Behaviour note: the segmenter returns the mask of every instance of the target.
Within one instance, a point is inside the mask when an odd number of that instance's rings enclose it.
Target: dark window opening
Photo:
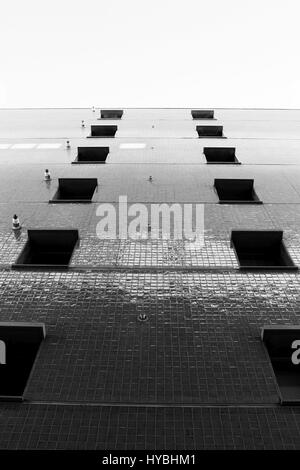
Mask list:
[[[58,180],[59,186],[52,200],[48,201],[51,203],[64,203],[71,202],[69,203],[80,202],[91,202],[93,195],[98,184],[97,179],[93,178],[64,178]]]
[[[0,400],[5,401],[23,401],[24,395],[30,374],[36,358],[41,343],[44,339],[46,334],[44,325],[39,323],[0,322]]]
[[[197,120],[200,119],[214,119],[214,110],[192,110],[191,112],[193,119]]]
[[[199,138],[224,138],[223,133],[223,126],[196,126],[196,130],[198,134]]]
[[[92,125],[91,128],[91,135],[88,137],[101,138],[110,138],[115,137],[116,131],[117,133],[118,126],[114,125]]]
[[[231,244],[234,249],[241,268],[244,269],[284,269],[282,270],[298,269],[293,262],[283,242],[283,231],[277,231],[268,230],[264,231],[250,231],[232,231],[231,238]]]
[[[204,154],[206,158],[208,164],[238,164],[240,163],[236,157],[235,154],[235,148],[225,147],[205,147],[203,151]]]
[[[28,230],[28,239],[22,251],[16,261],[17,262],[11,266],[15,269],[46,268],[49,269],[67,269],[73,253],[73,252],[79,240],[78,230]]]
[[[268,352],[279,390],[281,404],[293,405],[300,404],[300,326],[286,326],[277,325],[262,328],[262,339]]]
[[[241,204],[245,203],[254,203],[259,204],[263,203],[259,199],[254,189],[254,179],[214,179],[214,185],[219,198],[219,203],[237,203]]]
[[[99,164],[105,163],[107,157],[109,153],[109,147],[78,147],[78,152],[76,160],[71,163],[76,164],[95,164],[101,163]]]
[[[123,115],[123,110],[101,110],[100,113],[100,119],[121,119]]]

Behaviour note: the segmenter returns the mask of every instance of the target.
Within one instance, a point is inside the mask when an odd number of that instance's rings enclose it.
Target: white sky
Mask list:
[[[247,107],[300,108],[300,0],[96,0],[2,0],[0,12],[0,107],[140,107]]]

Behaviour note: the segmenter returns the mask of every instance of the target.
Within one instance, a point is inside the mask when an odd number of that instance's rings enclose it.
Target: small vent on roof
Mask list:
[[[78,230],[28,230],[28,239],[22,251],[17,259],[16,263],[11,266],[15,269],[45,268],[52,269],[67,268],[76,245],[79,239]]]
[[[109,147],[78,147],[78,153],[76,159],[71,163],[76,164],[98,164],[98,163],[102,164],[106,162],[106,159],[109,153]]]
[[[100,113],[100,119],[121,119],[123,115],[123,110],[101,110]]]
[[[202,125],[200,126],[196,126],[196,130],[198,134],[199,138],[225,138],[223,135],[223,126],[206,126]]]
[[[29,377],[37,355],[40,346],[46,335],[45,326],[41,323],[5,322],[0,322],[0,400],[5,401],[22,401],[24,398],[24,394]]]
[[[231,243],[234,249],[241,268],[246,269],[267,269],[294,270],[299,269],[293,262],[283,242],[283,231],[273,231],[269,230],[263,231],[250,231],[232,231],[231,238]]]
[[[236,157],[235,154],[235,148],[225,147],[206,147],[202,150],[206,158],[208,164],[238,164],[240,163]]]
[[[87,137],[98,138],[110,138],[115,137],[116,131],[117,133],[118,126],[114,125],[92,125],[91,128],[91,135]]]
[[[51,203],[86,203],[91,202],[94,193],[97,186],[97,178],[65,178],[58,180],[59,186],[52,200],[48,201]]]
[[[281,404],[296,405],[300,404],[300,345],[300,326],[291,326],[273,325],[275,326],[264,327],[262,330],[262,339],[268,352],[279,389],[280,395],[280,400]]]
[[[192,110],[191,113],[194,120],[205,119],[214,119],[214,110]]]
[[[214,179],[214,185],[218,195],[220,203],[237,203],[241,204],[246,203],[255,203],[262,204],[255,192],[254,187],[254,179]]]

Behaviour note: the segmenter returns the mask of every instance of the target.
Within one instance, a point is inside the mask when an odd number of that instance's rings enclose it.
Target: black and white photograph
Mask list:
[[[243,465],[253,459],[300,457],[300,28],[300,4],[295,0],[39,0],[1,0],[0,17],[0,464],[18,462],[18,466],[36,463],[84,468],[182,465],[207,468],[206,460],[224,465],[240,458]]]

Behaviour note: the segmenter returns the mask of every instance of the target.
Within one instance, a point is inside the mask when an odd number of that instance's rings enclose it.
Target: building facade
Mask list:
[[[39,322],[45,325],[46,337],[42,342],[26,385],[22,402],[3,401],[0,405],[0,449],[300,449],[300,411],[296,403],[283,406],[281,393],[261,333],[263,326],[293,326],[299,324],[300,248],[300,110],[262,110],[214,109],[214,115],[191,113],[192,109],[124,109],[122,115],[100,113],[98,109],[79,109],[0,110],[0,127],[0,322]],[[103,239],[98,237],[99,205],[106,203],[118,208],[119,196],[126,196],[128,204],[139,203],[148,208],[154,204],[200,204],[204,210],[204,243],[169,238]],[[78,238],[69,261],[50,261],[57,251],[50,249],[49,262],[33,262],[20,256],[32,230],[78,230]],[[264,249],[256,251],[253,266],[243,265],[245,253],[231,238],[234,231],[278,232],[281,236],[290,260],[265,261]],[[66,186],[66,179],[96,180],[90,197]],[[234,181],[226,188],[227,179],[253,182],[250,196],[241,197]],[[93,148],[87,156],[84,147],[104,147],[97,163]],[[22,229],[12,230],[12,216],[18,216]],[[235,149],[227,152],[210,152],[206,148]],[[99,126],[111,126],[106,137]],[[211,164],[208,160],[210,153],[219,154]]]

